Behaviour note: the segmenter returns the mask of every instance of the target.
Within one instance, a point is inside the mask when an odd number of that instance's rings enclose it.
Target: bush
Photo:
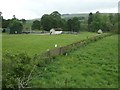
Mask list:
[[[31,58],[25,53],[24,53],[13,55],[8,52],[8,53],[3,54],[3,65],[2,63],[3,68],[2,68],[3,70],[2,75],[3,73],[2,77],[3,75],[2,86],[4,88],[15,88],[26,87],[30,77],[29,77],[32,70],[35,64],[33,60],[32,62],[32,58]]]
[[[14,33],[21,34],[22,33],[23,25],[17,20],[12,20],[10,23],[9,28],[10,26],[10,34],[16,34]]]

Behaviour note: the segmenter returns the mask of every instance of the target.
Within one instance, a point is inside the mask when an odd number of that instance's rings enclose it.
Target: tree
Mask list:
[[[20,20],[23,26],[23,30],[27,29],[25,28],[26,26],[26,20],[24,19],[22,19]]]
[[[88,24],[85,22],[81,22],[80,25],[80,30],[83,31],[88,31]]]
[[[91,31],[95,32],[99,29],[100,29],[102,24],[101,23],[101,15],[98,10],[94,15],[91,13],[89,14],[88,23],[88,27],[89,31]]]
[[[115,13],[117,14],[114,14],[115,23],[114,24],[115,29],[116,27],[115,31],[118,31],[115,33],[120,33],[119,27],[120,25],[120,13]]]
[[[0,17],[2,13],[3,12],[0,12]]]
[[[10,29],[10,34],[16,34],[14,33],[21,34],[22,32],[23,26],[17,19],[13,19],[10,23],[9,25]]]
[[[53,29],[52,22],[52,17],[50,15],[46,14],[44,14],[41,19],[41,24],[43,29],[47,31],[49,31],[52,27]]]
[[[52,21],[52,27],[55,28],[59,28],[63,27],[63,23],[64,23],[66,22],[62,19],[61,18],[61,14],[57,11],[55,11],[50,14]]]
[[[91,26],[90,28],[92,21],[93,23],[93,16],[92,11],[89,15],[88,20],[88,29],[89,31],[93,31],[91,30],[92,28]]]
[[[61,18],[61,14],[57,11],[55,11],[50,14],[50,15],[55,17],[56,18]]]
[[[72,19],[69,19],[67,22],[67,27],[68,31],[72,31],[73,28]]]
[[[6,20],[7,19],[2,19],[2,28],[5,28],[9,27],[10,22],[11,20],[10,19]]]
[[[24,19],[19,20],[22,21],[22,24],[26,24],[26,20]]]
[[[80,28],[80,22],[78,18],[76,17],[74,17],[73,20],[73,31],[78,32],[79,32]]]
[[[65,32],[67,29],[67,23],[65,19],[61,19],[60,22],[60,26]]]
[[[59,12],[55,11],[53,12],[49,15],[48,14],[44,14],[41,19],[41,24],[43,29],[47,31],[48,31],[52,28],[64,28],[67,26],[63,24],[67,23],[64,21],[66,20],[61,19],[61,14]]]
[[[80,28],[80,22],[78,18],[76,17],[72,18],[74,19],[69,19],[67,22],[68,30],[71,31],[75,32],[79,32]]]
[[[32,25],[32,30],[40,30],[41,27],[40,22],[41,21],[35,20]]]
[[[111,31],[113,29],[113,25],[110,21],[109,16],[105,14],[102,14],[101,17],[101,28],[104,32]]]
[[[110,23],[111,22],[114,26],[115,21],[114,23],[115,19],[114,21],[114,15],[111,13],[109,16]]]

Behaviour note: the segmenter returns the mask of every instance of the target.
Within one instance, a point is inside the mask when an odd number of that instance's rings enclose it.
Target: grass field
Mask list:
[[[70,44],[74,42],[79,41],[83,39],[87,39],[85,38],[90,37],[97,35],[96,33],[84,32],[80,33],[82,34],[76,35],[67,34],[59,35],[33,35],[29,34],[25,35],[21,34],[23,35],[15,35],[3,34],[2,45],[3,45],[2,50],[3,48],[3,53],[7,51],[8,52],[10,52],[14,54],[15,53],[26,52],[30,55],[39,54],[43,52],[46,52],[48,48],[49,49],[53,49],[56,43],[58,46],[58,47]]]
[[[64,55],[56,57],[53,62],[48,65],[44,68],[38,67],[36,71],[36,73],[33,77],[31,82],[29,83],[31,87],[60,87],[85,88],[117,88],[118,86],[118,40],[117,35],[112,35],[114,36],[107,37],[103,39],[96,42],[90,44],[77,50],[78,51],[74,51],[68,54],[68,56],[64,56]]]

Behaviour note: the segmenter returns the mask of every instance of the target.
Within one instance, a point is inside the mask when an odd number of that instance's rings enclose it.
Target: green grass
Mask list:
[[[96,33],[84,32],[80,33],[82,34],[76,35],[67,34],[59,35],[29,35],[31,34],[23,35],[15,35],[3,34],[2,45],[3,45],[2,50],[3,48],[3,53],[8,52],[10,52],[14,54],[17,53],[26,52],[30,55],[33,56],[31,55],[37,54],[41,54],[42,52],[46,52],[48,48],[49,49],[53,49],[55,44],[59,45],[58,46],[58,47],[67,45],[77,41],[79,41],[83,39],[87,39],[85,38],[90,37],[97,35]]]
[[[38,87],[36,88],[43,87],[60,87],[85,88],[117,88],[118,86],[118,40],[117,35],[112,35],[114,36],[107,37],[103,39],[96,42],[90,44],[77,50],[72,52],[67,55],[69,56],[64,56],[64,55],[56,57],[53,62],[48,65],[44,68],[38,67],[33,77],[31,82],[29,83],[31,87]]]

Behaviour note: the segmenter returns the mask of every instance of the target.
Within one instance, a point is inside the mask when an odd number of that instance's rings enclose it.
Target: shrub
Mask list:
[[[10,28],[10,34],[16,34],[14,33],[21,34],[22,33],[23,25],[17,20],[12,20],[9,26]]]
[[[2,85],[3,88],[17,88],[26,87],[28,82],[29,81],[31,72],[35,65],[36,64],[32,61],[32,57],[31,59],[26,53],[24,53],[13,55],[11,53],[7,52],[8,53],[3,54],[3,65],[2,63],[3,69],[2,67],[3,71],[2,76],[3,76]]]

